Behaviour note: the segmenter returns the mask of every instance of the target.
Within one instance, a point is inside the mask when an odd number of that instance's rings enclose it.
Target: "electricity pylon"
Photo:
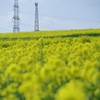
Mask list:
[[[19,9],[18,0],[15,0],[14,3],[14,12],[13,21],[14,23],[13,28],[13,32],[19,32],[20,30],[19,24],[20,24],[19,11]]]
[[[35,2],[35,20],[34,31],[39,31],[39,23],[38,10],[38,4],[39,3]]]

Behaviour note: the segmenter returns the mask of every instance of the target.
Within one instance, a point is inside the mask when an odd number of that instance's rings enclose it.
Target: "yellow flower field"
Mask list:
[[[51,36],[53,36],[51,39],[50,35],[50,30],[48,35],[46,35],[46,32],[38,32],[35,34],[35,32],[20,33],[8,34],[0,34],[0,100],[100,100],[100,38],[98,35],[97,37],[93,36],[63,37],[62,38],[63,34],[68,35],[68,32],[64,31],[62,35],[61,36],[61,31],[57,31],[55,36],[54,32],[51,31]],[[95,32],[99,34],[100,30],[92,30],[88,31],[84,30],[77,31],[76,29],[75,34],[80,34],[80,32],[83,34],[87,33],[90,34]],[[73,35],[73,31],[69,31],[69,33]],[[36,34],[37,34],[39,35],[37,37]]]

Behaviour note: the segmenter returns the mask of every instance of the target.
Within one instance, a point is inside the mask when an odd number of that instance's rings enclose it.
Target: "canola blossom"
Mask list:
[[[64,37],[60,36],[58,37],[54,36],[53,38],[49,37],[49,35],[45,36],[46,35],[37,38],[32,35],[32,33],[26,34],[26,35],[22,33],[20,34],[22,35],[15,33],[15,37],[13,34],[0,34],[0,100],[100,100],[100,37],[89,36],[69,37]],[[36,34],[41,34],[44,32],[40,32]],[[59,31],[55,35],[60,34]],[[75,31],[76,34],[79,31]],[[85,34],[84,30],[82,32]],[[100,32],[99,30],[98,35]]]

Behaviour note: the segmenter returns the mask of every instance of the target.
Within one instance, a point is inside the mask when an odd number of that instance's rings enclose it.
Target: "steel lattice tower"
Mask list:
[[[39,24],[38,11],[38,4],[39,3],[35,2],[35,22],[34,31],[39,31]]]
[[[14,12],[13,21],[14,23],[13,28],[13,32],[19,32],[20,30],[19,24],[20,24],[19,11],[19,9],[18,0],[15,0],[14,3]]]

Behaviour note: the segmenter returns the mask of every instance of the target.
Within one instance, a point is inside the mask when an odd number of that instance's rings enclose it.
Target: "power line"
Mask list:
[[[62,18],[66,18],[78,20],[89,21],[89,22],[93,21],[96,22],[100,22],[100,20],[88,19],[78,18],[72,17],[60,16],[49,14],[40,13],[40,15],[45,16],[57,17]],[[22,11],[21,10],[20,14],[24,13],[22,14],[27,14],[27,13],[33,16],[34,12]]]
[[[70,17],[62,16],[60,16],[49,14],[40,13],[40,17],[41,15],[44,16],[49,16],[53,17],[66,18],[70,19],[81,20],[91,22],[92,21],[96,22],[100,22],[100,20],[90,19],[77,18],[70,16],[72,17],[68,16]],[[33,16],[33,14],[34,12],[21,11],[21,13],[27,14],[27,13]]]
[[[14,11],[12,10],[8,10],[10,11],[6,11],[0,12],[1,13],[5,13]]]
[[[0,28],[2,30],[9,31],[13,31],[8,29],[3,28]]]
[[[92,19],[94,20],[90,19],[82,19],[84,18],[80,19],[82,18],[69,17],[64,16],[60,16],[49,14],[40,13],[40,15],[41,15],[45,16],[43,15],[54,17],[64,18],[68,18],[77,20],[90,21],[88,22],[92,21],[96,22],[100,22],[100,20],[96,20]],[[22,11],[20,11],[20,14],[29,14],[33,16],[34,12]],[[10,13],[5,12],[7,13],[0,12],[0,13],[8,15],[10,15]],[[9,12],[10,12],[10,11],[9,10]]]

